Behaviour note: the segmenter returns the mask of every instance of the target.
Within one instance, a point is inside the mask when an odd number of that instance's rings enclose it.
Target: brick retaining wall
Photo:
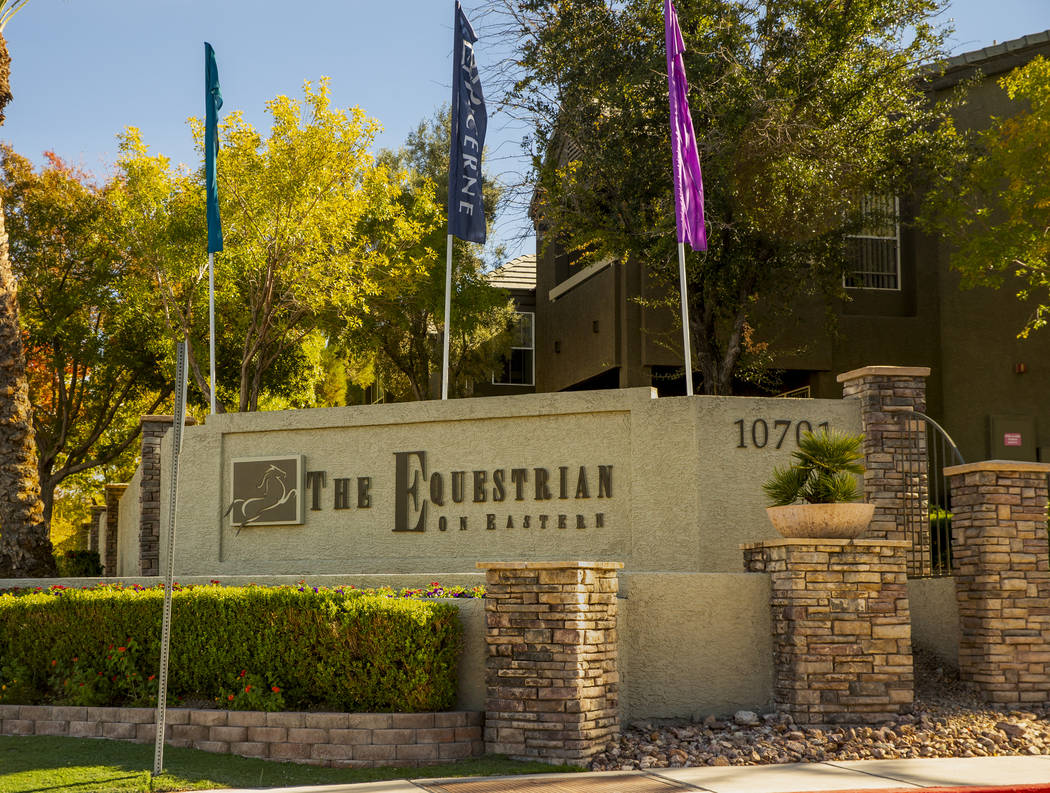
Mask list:
[[[404,714],[282,713],[171,708],[167,710],[167,745],[265,759],[340,767],[419,766],[483,755],[482,713],[468,711]],[[0,705],[0,735],[40,735],[111,739],[152,744],[155,737],[155,708],[136,708]]]

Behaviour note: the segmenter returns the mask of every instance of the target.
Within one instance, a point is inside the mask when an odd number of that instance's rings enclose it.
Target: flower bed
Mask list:
[[[244,710],[323,710],[349,712],[416,712],[445,710],[455,703],[455,672],[462,641],[456,606],[434,599],[466,595],[469,591],[450,592],[436,583],[425,589],[364,591],[352,587],[318,588],[302,585],[276,587],[178,587],[174,593],[168,693],[171,702]],[[61,588],[0,593],[0,703],[87,706],[148,706],[155,701],[163,588],[106,585],[80,589]]]

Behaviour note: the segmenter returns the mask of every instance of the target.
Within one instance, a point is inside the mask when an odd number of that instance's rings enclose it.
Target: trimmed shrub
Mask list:
[[[416,712],[448,709],[455,704],[456,666],[462,642],[456,606],[443,602],[384,597],[360,591],[283,587],[226,588],[210,586],[174,591],[168,697],[246,709],[317,709],[358,712]],[[0,701],[18,700],[40,702],[100,705],[146,705],[156,698],[163,592],[159,589],[103,587],[86,590],[54,588],[48,592],[0,595],[0,686]]]
[[[90,577],[101,576],[103,572],[103,567],[100,560],[100,556],[97,551],[81,550],[71,550],[55,558],[61,577]]]

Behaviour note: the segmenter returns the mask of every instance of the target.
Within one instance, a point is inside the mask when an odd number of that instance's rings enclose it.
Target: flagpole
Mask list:
[[[215,353],[215,325],[214,302],[214,253],[209,253],[209,351],[210,373],[210,414],[214,415],[216,411],[216,376]]]
[[[217,168],[216,159],[219,142],[218,137],[218,112],[223,105],[214,50],[209,43],[205,41],[205,138],[204,143],[205,165],[205,180],[209,290],[209,344],[210,414],[215,415],[217,407],[217,395],[215,343],[214,276],[214,252],[223,250],[223,242],[217,185]]]
[[[444,309],[443,355],[442,372],[442,400],[448,400],[449,363],[451,295],[452,275],[452,265],[453,235],[448,233],[447,240],[446,273],[445,282]]]
[[[686,395],[693,396],[692,368],[689,317],[687,298],[687,284],[685,262],[685,249],[684,242],[678,242],[678,252],[680,276],[680,295],[685,371]]]

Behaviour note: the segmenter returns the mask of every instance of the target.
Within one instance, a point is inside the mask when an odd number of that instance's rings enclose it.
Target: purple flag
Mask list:
[[[707,251],[707,246],[703,202],[704,197],[701,172],[695,135],[687,99],[688,86],[682,57],[685,49],[676,11],[671,0],[664,0],[667,69],[669,89],[671,135],[677,233],[678,242],[688,242],[694,251]]]

